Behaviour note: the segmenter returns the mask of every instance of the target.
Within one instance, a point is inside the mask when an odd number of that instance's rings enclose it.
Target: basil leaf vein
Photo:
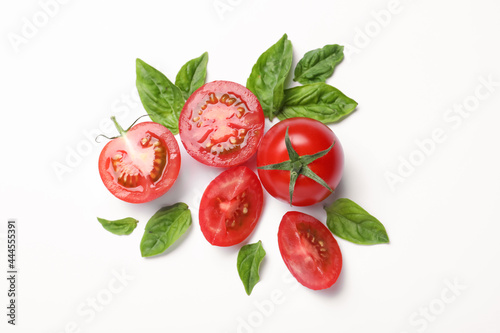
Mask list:
[[[127,235],[131,234],[136,227],[138,222],[135,218],[129,217],[117,220],[109,220],[97,217],[97,219],[106,230],[116,235]]]
[[[184,99],[181,90],[170,81],[166,76],[156,69],[146,63],[140,59],[136,59],[136,76],[137,74],[136,84],[141,101],[151,120],[165,126],[174,134],[178,134],[178,120],[184,104]]]
[[[175,84],[181,91],[184,99],[187,100],[192,93],[199,88],[205,83],[207,73],[208,53],[206,52],[199,57],[191,60],[182,66],[178,73],[176,77]]]
[[[262,106],[265,116],[272,120],[282,107],[284,98],[284,91],[285,81],[291,69],[293,53],[292,50],[292,44],[285,33],[280,40],[264,52],[258,59],[251,72],[246,84],[247,88],[255,94]]]
[[[237,261],[237,265],[238,273],[246,291],[247,295],[250,295],[254,287],[260,280],[259,271],[260,265],[266,254],[265,250],[262,246],[262,242],[260,240],[256,243],[252,244],[248,244],[242,247],[238,254]]]
[[[291,88],[285,90],[284,103],[280,113],[276,116],[281,120],[294,117],[309,117],[320,121],[326,124],[340,121],[345,117],[354,111],[358,104],[352,99],[348,97],[336,88],[325,83],[320,82]]]
[[[389,239],[385,228],[381,222],[350,199],[343,198],[335,201],[329,206],[325,208],[327,215],[327,226],[336,236],[357,244],[368,245],[388,243]]]
[[[343,60],[344,56],[343,51],[344,47],[336,44],[326,45],[322,48],[309,51],[304,56],[297,64],[295,68],[293,80],[302,84],[307,84],[319,82],[325,82],[333,73],[336,66]]]
[[[188,207],[185,203],[176,203],[176,204],[162,208],[155,213],[150,219],[146,225],[144,234],[140,244],[141,253],[143,257],[148,257],[160,254],[164,252],[169,247],[182,235],[188,230],[192,222],[191,213]]]

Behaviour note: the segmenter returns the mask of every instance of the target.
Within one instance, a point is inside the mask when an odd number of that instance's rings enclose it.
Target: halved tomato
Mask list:
[[[177,178],[180,169],[181,157],[177,141],[171,132],[165,126],[152,122],[145,122],[137,124],[126,131],[121,128],[112,117],[119,132],[120,136],[107,143],[101,152],[99,159],[99,172],[102,180],[107,189],[115,196],[124,201],[132,203],[141,203],[151,201],[166,193],[174,183]]]
[[[210,244],[218,246],[231,246],[239,243],[246,239],[254,229],[259,219],[262,210],[263,202],[263,190],[256,174],[246,166],[240,166],[224,171],[211,182],[206,189],[202,197],[199,210],[199,220],[202,233]]]
[[[278,237],[278,243],[281,255],[287,267],[293,276],[303,285],[311,289],[316,290],[325,289],[331,287],[336,281],[341,271],[342,265],[342,257],[340,249],[333,235],[325,225],[315,218],[309,215],[300,212],[290,211],[284,215],[279,226]]]
[[[225,167],[235,166],[244,163],[255,154],[264,132],[264,115],[259,101],[252,92],[240,84],[228,81],[213,81],[204,85],[194,92],[186,102],[180,115],[179,124],[180,137],[184,146],[189,154],[198,161],[210,166]]]

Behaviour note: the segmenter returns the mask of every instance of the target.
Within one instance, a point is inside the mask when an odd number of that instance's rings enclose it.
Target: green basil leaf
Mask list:
[[[254,287],[258,282],[260,278],[259,275],[259,271],[260,265],[266,253],[262,246],[262,242],[258,241],[257,243],[252,244],[248,244],[242,247],[238,253],[237,262],[237,267],[240,278],[244,285],[247,295],[250,295]]]
[[[329,206],[325,208],[327,215],[327,226],[336,236],[357,244],[370,245],[390,242],[389,238],[383,225],[375,218],[358,205],[351,200],[343,198],[335,201]]]
[[[187,231],[192,222],[191,213],[188,207],[185,203],[177,203],[171,206],[163,207],[152,216],[146,225],[144,234],[140,244],[141,253],[143,257],[148,257],[160,254],[162,253],[170,246],[182,235]]]
[[[199,88],[205,83],[207,73],[208,53],[206,52],[199,57],[191,60],[182,66],[178,73],[176,77],[175,84],[182,92],[183,97],[186,101],[192,93]]]
[[[114,234],[119,235],[127,235],[131,234],[136,227],[138,222],[136,219],[129,217],[117,220],[109,220],[97,217],[97,219],[106,230]]]
[[[336,88],[325,83],[315,83],[296,87],[285,90],[285,96],[283,108],[277,116],[280,120],[295,117],[309,117],[320,121],[326,124],[339,121],[351,113],[356,108],[357,104],[354,100],[348,97]]]
[[[309,51],[304,56],[297,64],[295,68],[293,80],[302,84],[307,84],[319,82],[325,82],[333,73],[336,66],[341,62],[344,57],[343,51],[344,47],[336,44],[331,45],[326,45],[322,48]]]
[[[181,90],[176,86],[162,73],[138,58],[136,61],[136,76],[137,74],[136,84],[141,101],[152,121],[156,122],[165,126],[174,134],[178,134],[178,120],[184,104],[184,99]]]
[[[253,92],[259,100],[265,114],[271,121],[280,110],[283,104],[284,96],[284,89],[285,81],[290,71],[292,62],[292,44],[288,39],[285,33],[277,43],[272,46],[261,55],[254,66],[246,84],[247,88]]]

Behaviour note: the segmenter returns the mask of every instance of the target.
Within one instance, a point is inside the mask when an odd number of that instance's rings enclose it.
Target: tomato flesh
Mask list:
[[[210,244],[218,246],[231,246],[239,243],[246,239],[254,229],[259,219],[262,210],[263,202],[263,194],[262,187],[255,173],[245,166],[238,166],[223,172],[210,183],[203,194],[199,211],[199,220],[202,233]]]
[[[121,200],[132,203],[140,203],[150,201],[166,193],[174,183],[178,175],[180,166],[180,154],[178,145],[172,133],[162,125],[152,122],[145,122],[136,125],[123,135],[114,139],[107,144],[102,151],[99,158],[99,170],[102,181],[111,193]]]
[[[290,211],[283,216],[278,233],[278,243],[281,255],[287,267],[293,276],[303,285],[311,289],[316,290],[325,289],[331,287],[337,280],[342,268],[342,257],[340,249],[337,242],[327,227],[318,220],[311,216],[300,212]]]
[[[257,166],[261,166],[283,162],[290,159],[285,142],[285,134],[287,127],[292,146],[300,156],[314,154],[327,149],[334,143],[333,148],[324,156],[309,164],[308,167],[334,190],[338,185],[342,176],[344,160],[343,150],[339,140],[330,128],[317,120],[299,117],[300,118],[291,118],[281,121],[272,127],[265,135],[262,141],[257,154]],[[296,206],[307,206],[315,204],[327,198],[331,193],[328,189],[315,181],[303,175],[299,175],[295,185],[292,202]],[[258,169],[259,177],[265,189],[274,197],[289,202],[290,198],[289,192],[290,172],[282,170],[266,170]]]
[[[255,153],[263,135],[264,127],[264,117],[262,109],[256,97],[246,88],[236,83],[227,81],[215,81],[206,84],[194,92],[186,102],[180,116],[179,123],[180,137],[188,153],[197,160],[207,165],[223,167],[229,167],[241,164],[249,159]]]

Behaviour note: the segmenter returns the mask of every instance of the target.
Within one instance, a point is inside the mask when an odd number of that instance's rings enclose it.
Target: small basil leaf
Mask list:
[[[283,108],[277,116],[280,120],[295,117],[309,117],[320,121],[326,124],[339,121],[351,113],[356,108],[357,104],[354,100],[348,97],[336,88],[325,83],[315,83],[296,87],[285,90],[285,96]]]
[[[179,237],[185,233],[191,224],[191,213],[188,207],[185,203],[177,203],[171,206],[163,207],[152,216],[146,225],[144,234],[140,244],[141,253],[143,257],[149,257],[163,253],[166,249],[174,243]]]
[[[272,120],[282,107],[284,98],[284,89],[285,81],[290,71],[292,62],[292,44],[288,39],[285,33],[282,38],[261,55],[254,66],[246,84],[247,88],[255,94],[259,101],[263,109],[265,116]]]
[[[136,219],[129,217],[117,220],[109,220],[97,217],[97,219],[106,230],[114,234],[119,235],[127,235],[131,234],[136,227],[138,222]]]
[[[390,242],[389,238],[383,225],[375,218],[358,205],[352,201],[344,198],[345,199],[338,199],[329,206],[325,208],[327,215],[327,227],[337,236],[354,243],[365,245],[370,245]]]
[[[237,261],[237,265],[238,273],[246,291],[247,295],[250,295],[254,287],[258,282],[260,278],[259,275],[259,271],[260,265],[266,253],[262,246],[262,242],[258,241],[257,243],[251,244],[246,245],[241,248],[238,254]]]
[[[141,101],[152,121],[156,122],[165,126],[174,134],[178,134],[178,122],[179,116],[184,104],[184,99],[181,90],[176,86],[162,73],[138,58],[136,61],[136,76],[137,74],[136,84]]]
[[[325,45],[322,49],[317,49],[307,52],[301,60],[297,64],[295,68],[293,80],[302,84],[307,84],[319,82],[325,82],[333,73],[336,66],[342,61],[344,56],[343,51],[344,47],[336,44],[331,45]]]
[[[199,88],[205,83],[207,73],[208,53],[206,52],[199,57],[191,60],[182,66],[178,73],[176,77],[175,84],[182,92],[183,97],[186,101],[192,93]]]

